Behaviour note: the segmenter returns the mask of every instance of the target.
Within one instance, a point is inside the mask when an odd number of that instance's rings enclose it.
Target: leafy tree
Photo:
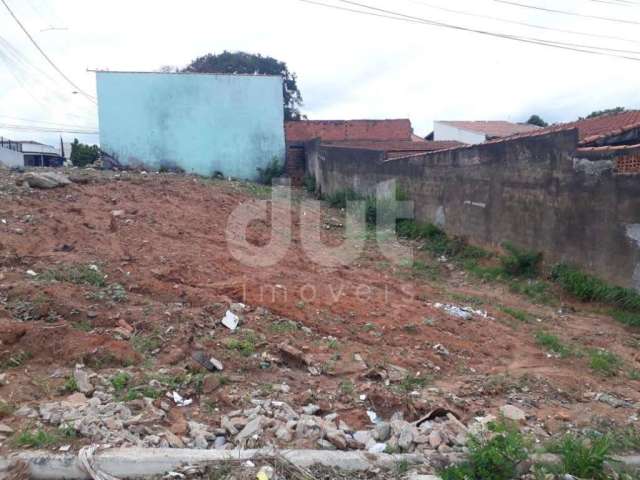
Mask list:
[[[605,115],[609,115],[621,113],[625,111],[625,107],[616,107],[614,108],[606,109],[602,110],[594,111],[587,116],[586,118],[588,119],[597,117]]]
[[[283,77],[284,111],[285,120],[299,120],[304,118],[298,109],[303,103],[301,92],[298,87],[296,74],[289,71],[286,63],[271,57],[243,52],[231,52],[225,51],[221,54],[207,54],[196,59],[182,71],[185,72],[208,73],[247,74],[281,75]]]
[[[100,151],[97,145],[92,146],[80,143],[76,137],[71,146],[71,151],[70,160],[74,166],[84,167],[93,163],[100,158]]]
[[[541,127],[547,127],[548,123],[543,120],[539,115],[534,114],[528,119],[526,123],[528,124],[535,125]]]

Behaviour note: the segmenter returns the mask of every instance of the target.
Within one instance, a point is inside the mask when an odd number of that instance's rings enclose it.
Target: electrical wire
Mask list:
[[[605,17],[593,15],[588,15],[575,12],[553,9],[544,7],[521,3],[509,0],[493,0],[496,2],[510,5],[552,13],[556,13],[566,15],[600,20],[618,23],[637,25],[640,25],[639,21],[621,19],[609,17]]]
[[[70,79],[51,59],[38,44],[33,37],[16,16],[7,3],[6,0],[0,0],[15,21],[36,48],[53,68],[57,71],[66,82],[73,87],[76,91],[95,104],[97,103],[95,98],[87,93]]]
[[[623,55],[614,54],[596,50],[589,49],[589,46],[577,44],[570,44],[528,37],[512,35],[465,27],[457,25],[434,21],[374,7],[361,3],[344,0],[337,0],[343,3],[359,6],[374,11],[366,11],[324,3],[313,0],[296,0],[301,2],[321,6],[327,8],[351,12],[354,13],[412,23],[435,26],[473,33],[525,43],[540,45],[559,49],[596,55],[620,58],[633,61],[640,61],[640,58]],[[605,47],[596,47],[600,49]]]
[[[8,116],[0,115],[0,118],[7,119],[7,120],[23,122],[28,122],[37,124],[50,125],[57,127],[66,128],[89,129],[93,129],[97,130],[98,127],[79,125],[67,124],[62,123],[39,120],[27,119]]]
[[[14,130],[21,131],[28,131],[50,133],[71,133],[78,134],[97,135],[100,133],[96,130],[68,129],[61,129],[50,127],[45,127],[24,125],[20,125],[0,123],[0,129]]]
[[[636,44],[640,44],[640,41],[616,36],[605,35],[594,33],[563,29],[556,28],[509,19],[459,10],[449,8],[435,5],[419,0],[407,0],[409,2],[425,6],[429,8],[456,14],[478,18],[481,18],[504,23],[512,24],[549,31],[556,31],[562,33],[603,39],[623,41]]]

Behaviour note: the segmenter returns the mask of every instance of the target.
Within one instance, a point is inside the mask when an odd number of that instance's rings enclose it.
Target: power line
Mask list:
[[[97,103],[94,97],[88,94],[71,80],[51,59],[39,45],[13,12],[5,0],[0,0],[12,17],[27,36],[31,42],[47,61],[77,92],[81,94],[93,103]]]
[[[97,130],[97,127],[89,127],[81,125],[66,124],[62,123],[46,121],[29,119],[20,118],[3,115],[0,115],[0,119],[1,118],[7,119],[13,121],[28,122],[38,124],[48,125],[52,125],[56,127],[66,128],[87,129],[93,129]]]
[[[419,0],[407,0],[413,3],[423,5],[430,8],[451,13],[496,21],[549,31],[556,31],[562,33],[605,39],[623,41],[638,44],[640,44],[640,41],[635,40],[622,37],[598,34],[589,32],[585,32],[549,27],[541,25],[524,22],[481,14],[438,6]]]
[[[95,130],[69,129],[62,129],[50,127],[33,126],[25,125],[20,125],[0,123],[0,129],[4,129],[22,131],[42,132],[47,133],[69,133],[78,134],[97,135],[100,133]]]
[[[595,55],[621,58],[634,61],[640,61],[640,58],[608,53],[601,51],[590,49],[590,46],[585,45],[564,43],[529,37],[525,37],[494,32],[464,27],[457,25],[434,21],[374,7],[361,3],[344,0],[337,0],[344,3],[375,11],[366,11],[334,5],[324,3],[313,0],[297,0],[301,2],[344,11],[365,15],[384,18],[412,23],[435,26],[474,33],[488,36],[544,46],[571,51]],[[602,49],[605,47],[594,47],[598,49]]]
[[[582,14],[568,11],[552,9],[533,5],[525,4],[520,3],[508,0],[493,0],[499,3],[507,4],[524,8],[533,9],[547,12],[580,17],[585,18],[595,19],[612,22],[619,23],[636,25],[640,25],[639,21],[620,19],[616,18]]]

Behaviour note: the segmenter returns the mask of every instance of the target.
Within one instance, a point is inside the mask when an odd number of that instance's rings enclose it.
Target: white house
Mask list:
[[[33,141],[13,141],[0,137],[0,164],[9,167],[55,167],[62,166],[64,159],[61,155],[59,149],[48,145]]]
[[[533,132],[541,127],[524,123],[514,123],[506,121],[434,121],[434,125],[433,140],[440,141],[456,141],[468,144],[475,144],[482,143],[488,140],[510,136],[516,134]]]

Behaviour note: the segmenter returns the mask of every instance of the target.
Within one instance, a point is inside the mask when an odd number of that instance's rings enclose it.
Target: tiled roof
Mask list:
[[[464,145],[465,144],[455,141],[401,141],[395,140],[381,141],[359,140],[348,140],[344,141],[323,141],[324,145],[370,149],[379,150],[389,152],[419,152],[432,151],[446,149]]]
[[[580,144],[587,144],[609,136],[620,134],[634,128],[640,128],[640,110],[630,110],[618,114],[604,115],[595,118],[579,120],[574,122],[561,124],[566,127],[577,127],[579,131]]]
[[[540,127],[534,125],[522,123],[514,123],[506,121],[441,121],[439,122],[462,129],[486,135],[489,138],[494,138],[510,136],[515,134],[524,133],[540,130]]]
[[[333,120],[301,121],[285,122],[286,141],[291,142],[298,142],[311,140],[317,138],[327,141],[358,140],[401,140],[410,141],[413,133],[410,119],[394,119],[392,120]]]

